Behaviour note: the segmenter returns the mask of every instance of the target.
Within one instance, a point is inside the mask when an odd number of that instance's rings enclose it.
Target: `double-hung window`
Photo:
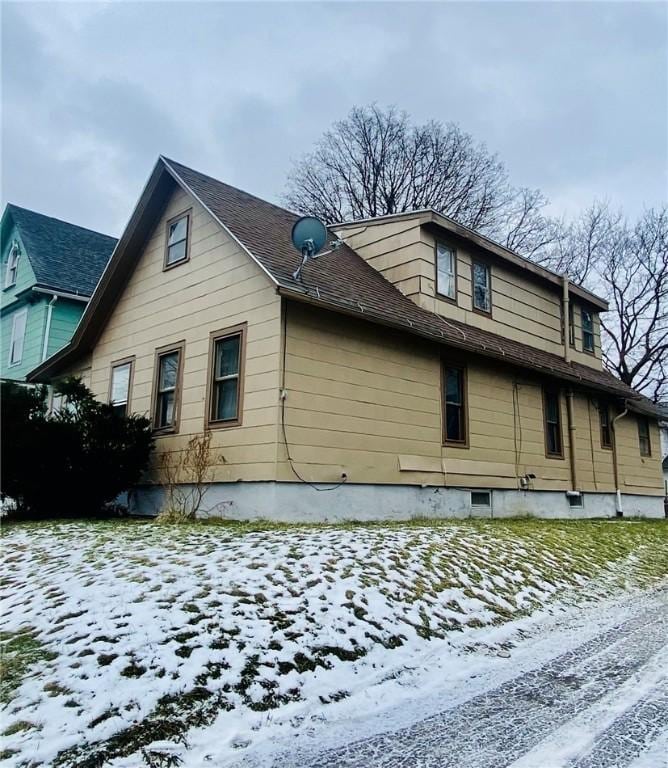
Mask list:
[[[544,389],[543,400],[545,438],[546,448],[546,456],[553,458],[563,458],[563,447],[561,421],[561,414],[560,399],[558,391],[554,390]]]
[[[156,360],[154,380],[153,419],[154,429],[158,431],[176,431],[178,427],[181,389],[184,343],[162,348],[156,351]]]
[[[594,330],[592,313],[590,311],[583,308],[581,309],[582,327],[582,333],[583,347],[584,351],[594,353]]]
[[[211,338],[209,369],[208,402],[208,427],[226,427],[239,425],[242,419],[243,397],[244,355],[246,326],[244,325],[212,333]]]
[[[166,243],[164,263],[164,270],[189,260],[189,236],[191,213],[188,211],[172,219],[167,222]]]
[[[612,431],[610,417],[610,409],[609,404],[605,402],[600,402],[599,407],[600,433],[601,448],[610,449],[613,447],[612,440]]]
[[[465,446],[467,442],[466,395],[466,376],[464,367],[443,364],[443,416],[444,420],[443,427],[443,443]]]
[[[18,311],[13,315],[11,335],[10,340],[8,366],[19,365],[22,361],[25,337],[28,308],[27,307]]]
[[[481,262],[473,261],[472,266],[473,298],[473,306],[474,310],[485,313],[490,314],[492,309],[491,294],[491,274],[489,265]]]
[[[112,364],[110,382],[109,402],[117,413],[124,416],[129,413],[130,399],[130,394],[132,379],[134,358],[129,358]]]
[[[438,295],[456,301],[456,254],[455,250],[441,243],[437,243],[436,248],[436,290]]]
[[[637,418],[638,431],[640,455],[644,457],[651,457],[651,445],[649,425],[649,420],[644,416],[639,415]]]
[[[20,248],[18,242],[14,241],[11,247],[8,255],[5,274],[4,287],[7,288],[12,286],[16,283],[20,253]]]

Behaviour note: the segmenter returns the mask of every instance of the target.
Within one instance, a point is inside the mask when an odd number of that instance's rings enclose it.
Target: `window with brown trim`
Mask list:
[[[544,389],[543,394],[544,425],[546,456],[554,458],[563,458],[563,445],[561,421],[561,416],[560,397],[557,390]]]
[[[166,227],[166,239],[164,263],[164,270],[189,260],[189,255],[190,225],[191,213],[188,211],[168,220]]]
[[[466,373],[465,368],[444,364],[442,376],[443,400],[443,443],[463,446],[467,445],[467,430]]]
[[[651,457],[651,443],[650,436],[649,421],[647,417],[638,415],[637,418],[640,455],[646,457]]]
[[[442,243],[436,242],[436,291],[439,296],[456,301],[457,280],[456,251],[452,248]]]
[[[111,368],[109,392],[109,402],[117,413],[124,416],[129,414],[131,390],[133,377],[134,357],[131,357],[111,363]]]
[[[491,283],[491,271],[489,265],[482,262],[472,261],[472,268],[473,310],[489,314],[492,310]]]
[[[595,348],[594,345],[594,334],[593,317],[591,312],[583,308],[581,310],[582,333],[583,349],[584,351],[593,353]]]
[[[211,334],[209,361],[207,404],[207,427],[227,427],[240,425],[242,420],[243,402],[243,386],[245,355],[245,344],[246,324]]]
[[[610,417],[610,408],[608,403],[600,402],[599,406],[600,436],[601,448],[608,449],[612,449],[612,433]]]
[[[154,375],[152,412],[154,430],[162,432],[174,432],[178,430],[182,381],[183,358],[185,343],[181,342],[178,344],[156,350],[156,357]]]

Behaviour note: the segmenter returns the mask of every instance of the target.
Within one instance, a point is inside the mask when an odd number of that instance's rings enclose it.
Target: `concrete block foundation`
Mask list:
[[[286,522],[399,521],[419,519],[536,517],[550,519],[616,518],[616,499],[613,493],[582,493],[580,506],[571,506],[566,492],[498,489],[489,491],[489,504],[479,504],[481,489],[427,487],[400,485],[345,484],[335,488],[326,484],[313,487],[301,483],[251,482],[211,484],[204,498],[200,516],[239,520],[263,519]],[[644,518],[664,518],[663,497],[622,494],[623,517]],[[132,513],[151,516],[159,512],[164,502],[164,489],[154,486],[142,486],[131,492],[129,508]]]

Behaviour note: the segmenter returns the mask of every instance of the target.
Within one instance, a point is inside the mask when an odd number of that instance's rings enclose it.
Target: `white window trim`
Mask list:
[[[13,315],[12,324],[12,328],[9,347],[8,362],[8,367],[13,367],[21,364],[23,356],[27,326],[27,317],[28,311],[27,307],[18,311]],[[22,317],[24,321],[23,330],[23,335],[21,341],[21,346],[18,359],[12,360],[13,352],[16,339],[16,328],[18,319]]]
[[[457,287],[456,250],[441,242],[437,242],[436,249],[436,294],[450,299],[456,302],[457,294]],[[442,252],[450,254],[450,264],[451,270],[447,271],[443,270],[443,274],[449,278],[452,289],[452,294],[448,293],[444,290],[440,279],[441,271],[439,263],[439,257]]]
[[[18,241],[14,240],[10,248],[7,261],[4,279],[4,288],[8,288],[14,286],[16,283],[18,272],[18,266],[20,255],[20,249]],[[10,274],[13,273],[13,278],[10,283]]]

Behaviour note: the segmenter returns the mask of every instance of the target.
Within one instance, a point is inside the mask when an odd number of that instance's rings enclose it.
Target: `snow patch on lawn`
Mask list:
[[[151,523],[63,523],[13,527],[3,536],[5,571],[0,629],[6,639],[26,630],[45,652],[6,703],[2,716],[4,765],[94,766],[104,757],[110,766],[133,766],[171,757],[194,767],[207,757],[219,765],[287,729],[303,732],[327,719],[329,711],[345,716],[361,706],[381,709],[395,704],[429,678],[464,679],[509,645],[510,625],[516,633],[524,616],[545,606],[577,584],[597,593],[592,577],[602,573],[608,562],[592,549],[597,536],[613,538],[613,529],[590,523],[570,535],[565,525],[461,523],[418,525],[271,528],[253,532],[241,526],[164,527]],[[617,538],[624,527],[617,525],[608,560],[628,554]]]

